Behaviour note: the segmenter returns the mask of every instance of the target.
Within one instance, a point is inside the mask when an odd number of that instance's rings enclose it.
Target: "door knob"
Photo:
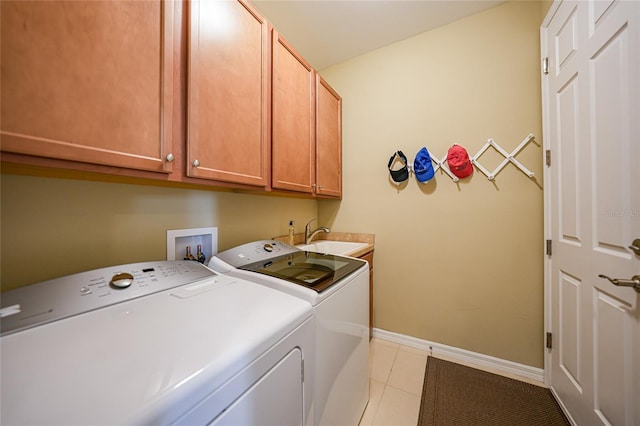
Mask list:
[[[635,239],[629,247],[635,254],[640,256],[640,239]]]
[[[609,280],[613,284],[617,286],[628,287],[633,287],[636,292],[640,293],[640,275],[636,275],[631,278],[633,279],[623,279],[611,278],[605,275],[601,274],[597,277],[602,278]]]

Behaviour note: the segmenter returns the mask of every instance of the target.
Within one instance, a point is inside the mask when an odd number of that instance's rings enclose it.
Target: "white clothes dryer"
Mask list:
[[[16,289],[2,294],[0,352],[1,424],[5,426],[22,425],[166,425],[170,424],[257,425],[312,425],[314,334],[313,312],[309,304],[287,294],[234,277],[218,274],[195,261],[157,261],[103,268]]]
[[[306,301],[313,307],[316,319],[316,360],[314,408],[316,426],[357,426],[368,402],[369,394],[368,362],[369,342],[369,272],[367,263],[359,259],[305,251],[283,243],[271,240],[251,242],[220,253],[211,259],[209,266],[220,272],[261,284],[295,296]]]

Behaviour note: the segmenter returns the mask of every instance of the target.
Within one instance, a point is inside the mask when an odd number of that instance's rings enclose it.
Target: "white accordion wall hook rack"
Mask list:
[[[510,162],[514,165],[530,178],[534,178],[534,173],[527,168],[514,157],[534,138],[534,134],[530,134],[510,153],[509,153],[497,144],[493,139],[489,139],[487,143],[471,158],[472,163],[484,174],[487,176],[488,180],[493,181],[499,172]],[[506,158],[491,172],[487,171],[478,161],[478,159],[489,147],[493,147],[501,154]]]
[[[510,153],[500,146],[492,139],[488,139],[487,143],[473,156],[470,159],[473,165],[485,175],[490,181],[494,181],[496,177],[504,167],[511,163],[515,166],[530,178],[532,178],[536,175],[515,158],[515,157],[528,143],[534,139],[534,135],[530,134]],[[479,159],[491,146],[505,158],[492,172],[488,171],[485,167],[480,164]],[[459,178],[455,176],[445,164],[447,156],[445,155],[442,159],[438,159],[432,156],[432,160],[435,164],[433,172],[437,172],[438,169],[442,169],[454,182],[458,182]]]

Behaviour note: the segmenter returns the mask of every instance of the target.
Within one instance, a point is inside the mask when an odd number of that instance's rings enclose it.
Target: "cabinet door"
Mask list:
[[[342,106],[342,99],[321,76],[317,74],[316,96],[316,194],[337,197],[342,196],[342,130],[341,126]]]
[[[2,151],[51,158],[161,172],[170,172],[173,164],[165,159],[171,149],[173,50],[173,3],[160,1],[3,1],[1,5],[1,128],[0,132]]]
[[[188,86],[188,108],[187,175],[193,177],[261,186],[268,185],[269,159],[269,41],[268,22],[250,5],[242,1],[192,1],[190,8],[190,36]]]
[[[315,91],[314,70],[275,29],[273,33],[272,86],[272,183],[273,188],[312,193],[315,183],[315,153],[314,149],[315,129]]]

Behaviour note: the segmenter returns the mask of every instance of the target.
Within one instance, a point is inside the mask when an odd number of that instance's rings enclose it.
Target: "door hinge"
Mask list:
[[[549,73],[549,61],[548,57],[544,57],[542,61],[542,70],[544,75],[548,75]]]
[[[551,256],[552,254],[552,240],[548,239],[547,241],[546,239],[546,255]]]
[[[547,167],[550,167],[551,165],[551,150],[546,150],[545,153],[545,163]]]
[[[546,348],[551,349],[552,349],[552,334],[551,332],[547,332],[546,335]]]

